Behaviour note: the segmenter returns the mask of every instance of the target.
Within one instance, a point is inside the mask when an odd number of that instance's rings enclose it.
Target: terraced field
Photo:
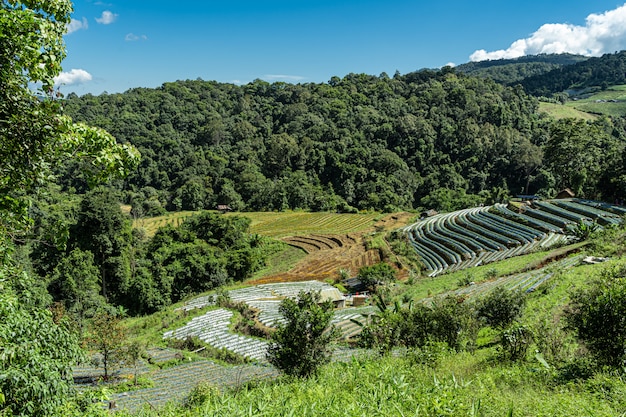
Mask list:
[[[336,234],[360,232],[372,229],[375,223],[384,216],[378,213],[343,214],[323,212],[319,213],[301,212],[266,212],[262,213],[238,213],[238,215],[249,217],[252,221],[250,229],[252,233],[278,238],[287,236],[317,234]]]
[[[362,234],[355,233],[351,234],[334,234],[330,235],[314,234],[298,236],[291,236],[280,239],[290,245],[301,249],[308,255],[288,271],[263,277],[247,283],[251,284],[260,284],[316,280],[323,280],[336,277],[340,269],[350,270],[354,275],[362,266],[373,265],[381,261],[380,252],[376,249],[368,249]]]
[[[372,230],[377,223],[394,223],[393,217],[410,215],[406,213],[400,213],[393,215],[382,215],[378,213],[365,213],[347,214],[324,212],[317,213],[293,211],[285,212],[260,212],[228,213],[224,216],[243,216],[251,219],[250,231],[261,235],[279,238],[287,236],[313,234],[336,234],[360,232]],[[144,218],[135,220],[134,227],[140,227],[145,229],[148,236],[152,236],[158,228],[169,224],[175,226],[181,225],[182,221],[197,212],[187,211],[170,213],[152,218]]]
[[[346,269],[356,273],[360,267],[372,265],[381,261],[379,250],[367,249],[364,239],[365,234],[378,230],[392,230],[406,225],[414,215],[407,212],[389,214],[371,213],[345,214],[333,213],[286,212],[260,212],[256,213],[227,213],[226,216],[237,215],[251,218],[250,232],[280,239],[290,245],[303,250],[307,255],[290,270],[256,279],[248,284],[256,284],[318,280],[322,280],[334,277],[340,269]],[[178,212],[159,217],[135,220],[134,227],[143,227],[148,236],[152,236],[158,228],[169,224],[177,226],[195,212]],[[409,272],[400,270],[399,274],[400,278],[407,276]]]
[[[563,199],[561,200],[537,201],[520,212],[504,204],[460,210],[455,212],[436,215],[407,226],[404,230],[428,272],[429,276],[435,276],[444,272],[457,270],[497,261],[547,247],[566,240],[565,229],[570,225],[582,222],[589,223],[595,221],[602,226],[620,223],[626,212],[624,207],[582,199]]]
[[[228,294],[233,301],[243,301],[251,307],[259,311],[258,321],[267,327],[274,327],[283,320],[279,312],[279,305],[282,299],[289,297],[296,297],[300,291],[310,292],[334,289],[331,285],[318,281],[306,281],[302,282],[289,282],[266,284],[261,284],[229,291]],[[210,311],[203,316],[192,319],[188,325],[164,334],[164,338],[174,337],[183,338],[189,335],[198,336],[207,343],[219,348],[223,347],[250,359],[264,360],[264,354],[259,354],[258,350],[262,350],[263,346],[258,344],[258,339],[250,338],[250,345],[254,344],[259,349],[248,351],[244,350],[238,351],[239,340],[228,340],[227,335],[230,315],[224,310],[219,309]],[[352,335],[354,330],[349,323],[351,318],[359,317],[364,313],[370,312],[373,308],[369,306],[355,308],[336,309],[332,323],[342,331],[345,327],[344,338]],[[214,299],[210,296],[200,296],[190,300],[180,307],[181,310],[190,310],[214,305]],[[233,348],[229,345],[232,341]]]
[[[362,267],[374,265],[382,260],[378,249],[370,249],[366,243],[366,235],[376,230],[390,230],[399,228],[407,224],[414,215],[410,213],[404,212],[372,217],[368,227],[356,232],[350,232],[356,225],[352,214],[338,215],[347,217],[341,228],[335,218],[334,233],[324,233],[320,231],[308,233],[299,233],[304,230],[308,230],[311,226],[302,226],[298,229],[294,229],[292,234],[281,238],[287,244],[302,249],[307,255],[290,270],[276,274],[266,276],[247,282],[251,285],[284,282],[291,282],[313,280],[323,280],[336,277],[340,269],[350,270],[353,275]],[[398,273],[399,278],[403,279],[408,276],[408,271],[400,269]]]

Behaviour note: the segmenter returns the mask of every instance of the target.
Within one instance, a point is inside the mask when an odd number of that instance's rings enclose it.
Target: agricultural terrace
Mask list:
[[[177,350],[165,348],[151,348],[146,351],[146,355],[149,359],[149,363],[142,360],[138,368],[123,368],[118,371],[121,378],[131,381],[135,372],[145,378],[149,378],[153,383],[151,387],[137,388],[126,392],[111,394],[110,401],[115,402],[116,408],[121,409],[136,410],[148,404],[152,407],[164,406],[168,402],[181,402],[199,382],[203,381],[222,388],[234,387],[249,381],[256,381],[277,377],[279,373],[274,367],[258,363],[250,363],[232,366],[226,366],[207,359],[187,354],[183,355]],[[100,375],[101,370],[89,364],[85,364],[74,369],[74,379],[82,384],[77,386],[82,389],[95,380],[94,376]]]
[[[163,369],[150,368],[147,364],[143,363],[137,371],[142,375],[149,375],[155,386],[112,395],[113,399],[119,408],[136,409],[148,402],[152,405],[163,405],[166,401],[180,400],[200,381],[207,381],[217,387],[232,387],[249,381],[277,377],[277,370],[265,361],[266,340],[233,333],[230,329],[232,311],[217,307],[214,294],[192,298],[177,308],[182,311],[209,308],[207,312],[191,319],[184,325],[165,332],[162,337],[182,339],[195,336],[214,347],[228,350],[250,359],[250,363],[234,366],[224,366],[203,358],[188,360]],[[316,281],[294,283],[266,284],[230,290],[227,295],[234,301],[242,301],[259,311],[257,320],[271,327],[283,320],[278,311],[279,302],[285,297],[295,297],[299,291],[307,291],[333,289],[330,285]],[[534,291],[556,275],[579,264],[582,256],[567,257],[536,270],[491,279],[472,285],[466,285],[440,295],[452,295],[469,299],[478,299],[498,286],[530,292]],[[353,321],[365,322],[365,317],[375,312],[373,305],[354,308],[335,309],[333,323],[342,333],[345,338],[356,336],[362,328]],[[152,363],[157,365],[170,362],[180,354],[173,350],[160,348],[147,351]],[[334,360],[347,360],[360,354],[359,350],[337,347],[333,355]],[[90,378],[99,372],[92,366],[75,369],[74,378]],[[121,373],[130,377],[134,369],[122,369]],[[432,298],[424,298],[420,302],[428,303]]]
[[[250,363],[234,366],[224,366],[203,358],[198,358],[161,369],[155,369],[142,362],[137,371],[142,375],[150,375],[154,382],[154,386],[113,395],[112,399],[119,408],[137,409],[148,401],[151,405],[162,405],[168,401],[181,400],[200,381],[207,381],[218,387],[227,387],[241,384],[247,381],[274,377],[278,374],[276,369],[268,364],[265,358],[268,344],[267,340],[234,333],[230,328],[233,311],[216,307],[214,295],[204,295],[189,300],[177,309],[188,311],[195,309],[211,307],[206,313],[192,318],[185,325],[164,332],[163,339],[178,339],[183,340],[189,337],[196,337],[214,348],[228,350],[250,360]],[[279,302],[286,297],[296,297],[300,291],[314,291],[335,290],[332,286],[316,281],[293,283],[267,284],[230,290],[227,295],[234,301],[242,301],[259,311],[257,320],[267,326],[274,326],[283,319],[278,310]],[[372,313],[375,309],[369,305],[365,307],[337,309],[331,323],[337,327],[345,337],[350,337],[360,332],[361,327],[352,322],[351,319],[361,319],[363,315]],[[172,362],[180,354],[171,349],[151,349],[147,352],[151,363],[157,365]],[[92,366],[82,366],[74,369],[74,376],[78,381],[90,382],[100,371]],[[339,360],[348,358],[355,354],[354,350],[347,351],[338,347],[334,355]],[[119,371],[123,375],[132,375],[135,370],[126,368]]]
[[[344,213],[288,211],[284,212],[259,212],[225,213],[225,217],[234,215],[251,218],[250,232],[276,238],[294,235],[314,234],[342,234],[372,230],[378,222],[382,223],[389,222],[394,215],[386,215],[374,212],[350,214]],[[134,221],[133,226],[144,228],[148,236],[153,236],[159,228],[168,225],[178,226],[188,217],[196,213],[191,211],[183,211],[150,218],[142,218]]]
[[[626,212],[626,208],[620,206],[580,199],[561,199],[546,201],[537,201],[519,208],[504,204],[474,208],[436,215],[419,221],[404,229],[414,249],[418,254],[430,276],[498,261],[544,248],[567,240],[566,229],[571,225],[595,222],[601,226],[621,223],[621,218]]]
[[[373,228],[375,223],[385,216],[378,213],[364,213],[346,214],[323,212],[270,212],[238,213],[252,220],[250,228],[250,232],[277,238],[295,235],[318,234],[341,234],[366,231]]]
[[[165,333],[163,338],[173,338],[184,339],[189,336],[197,336],[206,343],[218,348],[224,348],[250,359],[264,360],[266,345],[258,339],[232,334],[228,337],[231,312],[221,309],[208,311],[204,316],[196,317],[185,326]],[[283,320],[278,308],[281,301],[286,297],[295,298],[301,290],[305,292],[320,291],[336,291],[335,287],[319,281],[303,281],[268,284],[263,284],[227,291],[230,299],[237,302],[243,302],[259,312],[256,320],[268,327],[274,327]],[[351,337],[354,330],[349,319],[358,318],[374,309],[370,306],[365,307],[336,309],[332,323],[340,329],[345,337]],[[206,295],[193,298],[185,303],[178,309],[186,311],[215,305],[215,297],[211,295]],[[240,345],[254,345],[253,349],[246,348],[239,350]],[[249,339],[251,343],[240,343],[244,339]]]
[[[283,237],[281,240],[289,245],[302,250],[306,255],[295,265],[287,271],[283,271],[255,278],[246,283],[251,284],[261,284],[283,282],[290,282],[310,280],[325,280],[335,278],[341,269],[355,273],[363,266],[370,266],[382,261],[381,252],[377,247],[367,240],[369,236],[363,236],[363,233],[323,235],[315,234]],[[399,271],[399,277],[404,277],[406,271]]]

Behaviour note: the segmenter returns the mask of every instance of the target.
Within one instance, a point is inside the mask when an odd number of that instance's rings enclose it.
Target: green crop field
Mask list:
[[[133,223],[133,228],[143,228],[148,236],[153,236],[159,228],[168,225],[178,226],[188,217],[195,213],[191,211],[184,211],[180,212],[169,213],[166,215],[149,218],[143,218],[135,220]]]
[[[251,232],[273,237],[281,237],[293,235],[314,233],[319,234],[338,234],[364,231],[373,227],[375,222],[383,216],[378,213],[349,214],[327,213],[293,212],[259,212],[257,213],[243,213],[241,215],[251,218],[252,222],[251,227]]]
[[[236,215],[251,218],[250,232],[277,238],[287,236],[312,233],[323,234],[340,234],[364,231],[373,228],[375,222],[385,216],[378,213],[370,213],[348,214],[290,211],[285,212],[262,212],[230,213],[224,215],[229,216]],[[133,227],[144,228],[148,236],[153,236],[157,229],[168,224],[178,226],[188,217],[195,213],[187,211],[171,213],[161,216],[136,220]]]
[[[587,120],[592,120],[602,115],[618,117],[622,117],[626,115],[626,85],[616,85],[600,91],[599,88],[584,90],[571,95],[569,101],[563,104],[540,102],[539,107],[540,112],[549,114],[552,117],[557,119],[570,118],[579,118]]]
[[[588,113],[577,109],[568,105],[557,104],[555,103],[540,102],[539,107],[540,112],[549,114],[552,117],[556,119],[571,118],[580,118],[586,120],[594,120],[599,116],[592,114]]]
[[[582,94],[567,103],[566,106],[583,112],[618,117],[626,116],[626,85],[618,85],[609,87],[605,90],[594,92],[591,94]]]

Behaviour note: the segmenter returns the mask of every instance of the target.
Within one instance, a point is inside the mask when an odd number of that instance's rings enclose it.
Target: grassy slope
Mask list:
[[[547,260],[556,256],[567,250],[573,250],[580,247],[580,243],[561,248],[537,252],[506,259],[501,261],[467,269],[457,271],[432,277],[422,277],[417,279],[414,284],[403,291],[412,299],[417,300],[435,295],[455,289],[459,287],[461,281],[465,280],[477,283],[490,279],[492,274],[498,277],[510,275],[536,268]]]
[[[569,118],[570,117],[588,120],[592,120],[601,115],[617,117],[622,117],[626,115],[626,85],[615,85],[603,90],[593,90],[586,92],[581,92],[577,95],[571,97],[573,98],[564,105],[551,103],[539,103],[539,110],[548,114],[557,119]]]
[[[473,354],[465,353],[443,357],[440,363],[432,367],[416,363],[409,358],[376,358],[356,360],[350,363],[335,363],[325,368],[318,378],[277,383],[263,383],[251,389],[243,389],[233,394],[212,396],[207,403],[195,409],[164,412],[160,415],[195,416],[423,416],[616,416],[623,414],[625,387],[623,381],[609,384],[605,376],[601,375],[586,382],[550,386],[550,375],[535,367],[493,363],[494,350],[484,350]],[[608,385],[603,391],[600,385]]]
[[[626,115],[626,85],[612,86],[602,91],[598,91],[588,95],[584,94],[576,100],[569,101],[565,106],[584,112],[619,117]],[[618,102],[609,102],[613,100]]]
[[[602,115],[618,117],[622,117],[626,115],[626,85],[616,85],[601,91],[580,92],[578,96],[572,96],[572,100],[568,101],[565,105],[541,102],[539,107],[540,111],[548,114],[552,117],[557,119],[568,118],[581,118],[587,120],[592,120]],[[610,102],[614,100],[618,102]]]
[[[557,104],[553,103],[540,102],[539,108],[540,112],[546,113],[552,117],[556,119],[571,118],[580,118],[586,120],[593,120],[597,118],[597,115],[595,115],[578,110],[568,105]]]

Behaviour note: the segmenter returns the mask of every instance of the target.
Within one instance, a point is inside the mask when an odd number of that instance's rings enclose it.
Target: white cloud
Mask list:
[[[82,20],[75,19],[71,19],[70,23],[66,25],[66,34],[69,34],[82,29],[87,29],[88,27],[88,23],[87,19],[83,17]]]
[[[146,40],[148,39],[146,35],[136,35],[132,33],[128,33],[125,37],[125,41],[133,41]]]
[[[82,69],[73,69],[68,72],[61,72],[58,76],[54,78],[55,85],[70,85],[81,84],[92,80],[92,75],[86,71]]]
[[[280,80],[293,82],[298,81],[304,80],[306,78],[302,76],[292,75],[270,74],[268,74],[263,76],[263,79],[273,81],[278,81]]]
[[[101,17],[95,19],[97,23],[103,24],[106,25],[110,24],[116,21],[118,14],[112,13],[111,11],[105,10],[107,11],[103,11]]]
[[[586,24],[582,26],[560,23],[543,25],[528,38],[516,40],[508,49],[489,52],[482,50],[475,51],[470,57],[471,61],[517,58],[521,56],[545,53],[570,53],[591,56],[596,56],[615,51],[626,49],[626,4],[601,14],[590,14],[586,19]]]

